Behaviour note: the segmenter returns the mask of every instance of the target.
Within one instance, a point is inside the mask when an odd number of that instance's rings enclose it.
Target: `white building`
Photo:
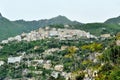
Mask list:
[[[9,40],[10,42],[14,40],[14,39],[15,38],[12,37],[8,38],[8,42]]]
[[[52,64],[43,64],[43,68],[47,69],[51,69]]]
[[[14,39],[18,41],[21,41],[22,39],[20,35],[17,35]]]
[[[50,37],[57,36],[58,36],[58,31],[49,31],[49,35]]]
[[[103,34],[99,37],[104,38],[110,38],[112,36],[109,34]]]
[[[15,63],[18,62],[19,64],[22,59],[22,56],[18,56],[20,57],[9,57],[8,59],[8,63]]]
[[[4,63],[4,61],[0,61],[0,65],[1,67]]]
[[[53,68],[57,71],[63,71],[64,66],[62,65],[57,65]]]
[[[59,72],[53,71],[51,74],[51,76],[55,78],[55,79],[58,78],[59,74]]]
[[[51,60],[47,60],[46,63],[49,64],[51,63]]]
[[[8,40],[4,40],[0,43],[5,44],[9,43],[8,42]]]

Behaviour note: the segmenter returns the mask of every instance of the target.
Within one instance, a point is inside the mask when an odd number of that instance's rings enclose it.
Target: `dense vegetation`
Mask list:
[[[35,54],[39,54],[39,56],[43,52],[48,49],[55,48],[61,48],[61,46],[68,46],[68,48],[62,51],[58,51],[53,53],[55,55],[52,55],[44,56],[44,59],[47,60],[51,60],[53,65],[60,64],[64,64],[65,68],[64,67],[64,71],[70,72],[81,68],[82,69],[86,68],[84,67],[86,66],[80,65],[80,63],[84,58],[85,56],[83,56],[84,52],[81,52],[81,50],[80,46],[84,45],[90,42],[92,40],[88,40],[88,42],[82,42],[85,40],[80,40],[75,42],[71,41],[62,41],[51,39],[44,39],[46,40],[41,40],[29,42],[24,41],[20,42],[12,42],[8,44],[3,44],[1,45],[5,47],[4,48],[0,50],[0,59],[5,61],[7,64],[7,58],[10,56],[18,56],[18,54],[17,53],[26,51],[26,55],[33,54],[33,53]],[[10,70],[14,69],[15,68],[14,66],[16,65],[10,65],[6,64],[0,68],[1,69],[0,72],[0,77],[2,78],[9,77],[9,76],[13,78],[21,78],[22,76],[21,71],[28,67],[26,67],[25,63],[21,63],[19,67],[18,68],[11,72]],[[32,66],[28,68],[31,70],[35,70],[34,69]],[[40,47],[36,49],[33,48],[36,46]],[[29,75],[33,76],[36,74],[29,74]],[[82,58],[78,60],[78,59],[76,58],[80,57]],[[39,68],[43,70],[45,70],[41,68],[41,67]],[[49,70],[46,71],[49,72]],[[87,57],[87,54],[85,54],[86,55]],[[72,65],[77,65],[75,66]],[[70,66],[72,67],[69,67]],[[6,68],[8,69],[5,69]]]
[[[72,22],[66,18],[61,16],[59,16],[59,17],[48,20],[34,21],[26,21],[22,20],[18,21],[10,21],[4,17],[0,17],[0,40],[4,39],[10,36],[14,36],[23,32],[28,32],[41,26],[42,27],[49,25],[50,27],[61,28],[65,28],[63,24],[69,24],[69,27],[66,28],[75,29],[79,29],[87,31],[97,36],[101,35],[102,34],[109,33],[112,35],[116,34],[116,36],[115,37],[111,36],[111,38],[107,38],[105,39],[101,38],[95,39],[91,39],[81,38],[77,40],[60,40],[52,38],[48,38],[41,40],[27,42],[27,41],[16,42],[18,41],[7,43],[9,44],[0,44],[0,46],[4,46],[3,47],[0,51],[0,60],[5,62],[5,64],[0,66],[0,79],[2,80],[7,79],[24,78],[22,77],[30,78],[34,77],[38,79],[39,80],[64,80],[63,76],[60,76],[56,79],[50,75],[53,71],[48,69],[48,70],[43,68],[41,65],[33,66],[34,65],[29,66],[25,63],[29,60],[29,61],[32,61],[36,59],[51,60],[52,62],[51,61],[52,66],[54,66],[58,64],[62,64],[64,67],[63,71],[67,72],[68,74],[70,71],[75,78],[75,80],[83,80],[84,77],[85,79],[85,74],[89,74],[89,71],[87,72],[86,70],[91,70],[91,72],[97,70],[97,76],[94,77],[95,80],[120,80],[120,45],[117,45],[116,41],[120,40],[120,33],[116,33],[120,30],[120,25],[115,23],[113,25],[114,21],[118,23],[118,17],[116,21],[114,18],[112,23],[109,19],[108,22],[102,23],[97,23],[81,24],[77,22]],[[25,56],[32,56],[27,58],[25,57],[23,58],[21,63],[12,64],[8,64],[7,61],[8,61],[8,57],[13,56],[19,56],[21,52],[26,52]],[[43,53],[46,52],[44,51],[55,48],[53,49],[60,49],[60,52],[59,50],[54,52],[53,51],[51,55],[47,55]],[[39,70],[44,72],[43,73],[39,75],[34,73],[35,70]],[[31,72],[24,74],[23,74],[25,69],[29,70]],[[66,47],[63,51],[61,48],[62,46]],[[87,76],[91,78],[92,75]],[[42,24],[45,22],[47,24]],[[107,23],[111,22],[110,23],[110,24]]]
[[[52,65],[61,64],[65,65],[64,66],[64,71],[68,72],[72,72],[73,76],[74,75],[77,73],[76,80],[83,79],[85,73],[83,72],[80,74],[77,74],[79,72],[77,71],[82,71],[86,69],[92,68],[93,70],[95,69],[99,70],[98,77],[95,77],[96,80],[118,80],[120,79],[119,75],[120,71],[119,69],[120,59],[120,46],[118,46],[115,44],[114,44],[116,40],[114,38],[119,39],[119,34],[117,34],[117,37],[109,39],[102,40],[82,39],[81,39],[77,41],[63,41],[52,39],[54,38],[48,39],[35,41],[29,42],[24,41],[20,42],[12,42],[8,44],[0,44],[5,47],[4,48],[0,50],[0,59],[5,61],[7,64],[7,57],[12,56],[17,56],[19,52],[26,52],[26,55],[33,54],[41,54],[45,57],[42,57],[46,60],[50,60],[52,61]],[[20,66],[16,68],[15,69],[15,65],[11,64],[11,65],[6,64],[2,66],[1,67],[0,74],[1,80],[3,77],[3,79],[7,77],[10,78],[19,78],[23,77],[22,72],[22,71],[27,68],[32,72],[23,76],[29,78],[36,77],[39,75],[32,73],[35,69],[33,66],[28,67],[24,62],[23,62],[19,64]],[[65,50],[53,52],[54,55],[49,55],[45,56],[42,54],[45,50],[53,48],[61,48],[61,46],[69,46]],[[43,77],[39,78],[44,80],[47,79],[54,79],[52,76],[48,77],[46,77],[46,73],[50,75],[50,73],[53,71],[44,69],[40,66],[38,66],[37,69],[45,72],[41,75]],[[89,56],[97,52],[102,53],[104,53],[97,57],[98,60],[97,63],[95,63],[90,60],[89,61]],[[64,78],[59,76],[59,80],[64,80]],[[37,50],[33,48],[36,46],[38,46]],[[104,63],[103,67],[99,64]],[[30,60],[34,60],[34,57],[30,59]],[[90,42],[93,41],[93,43]],[[107,47],[107,49],[104,48]],[[57,80],[56,78],[55,80]]]

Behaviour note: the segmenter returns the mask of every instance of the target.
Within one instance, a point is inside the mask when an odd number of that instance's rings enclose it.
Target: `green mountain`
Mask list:
[[[113,18],[111,18],[105,21],[105,23],[114,24],[120,24],[120,16]]]
[[[24,27],[18,24],[14,23],[9,20],[5,18],[1,15],[0,16],[0,40],[6,39],[7,38],[11,36],[14,36],[18,34],[22,33],[23,30],[24,32]]]
[[[116,24],[112,24],[100,23],[87,23],[89,24],[75,25],[74,24],[74,28],[84,30],[93,34],[97,36],[102,35],[100,34],[105,34],[110,33],[111,34],[115,34],[120,31],[120,25]]]
[[[38,28],[50,25],[61,24],[69,24],[70,25],[81,24],[81,23],[74,21],[72,21],[67,18],[63,16],[59,16],[49,19],[40,20],[36,21],[35,20],[33,21],[29,21],[21,20],[11,21],[5,18],[0,14],[0,41],[4,39],[7,39],[8,37],[15,36],[24,32],[30,32],[30,31],[38,29]]]
[[[34,29],[38,29],[37,28],[46,26],[50,25],[61,24],[65,24],[63,25],[67,24],[72,25],[78,24],[82,24],[76,21],[72,21],[67,18],[64,16],[60,16],[62,15],[49,19],[45,19],[36,21],[35,20],[33,21],[27,21],[21,20],[13,21],[14,23],[27,27]]]

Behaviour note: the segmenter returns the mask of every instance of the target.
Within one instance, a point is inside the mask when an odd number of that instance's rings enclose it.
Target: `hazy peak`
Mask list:
[[[64,19],[69,20],[67,17],[60,15],[57,16],[52,18],[53,19]]]
[[[0,12],[0,17],[1,19],[2,15]]]
[[[111,18],[105,21],[105,23],[118,24],[120,23],[120,16],[112,18]]]

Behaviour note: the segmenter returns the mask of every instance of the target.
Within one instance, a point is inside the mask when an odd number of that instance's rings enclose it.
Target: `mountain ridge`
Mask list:
[[[104,23],[111,24],[120,24],[120,16],[112,18],[111,18],[105,21]]]
[[[69,27],[76,29],[74,28],[79,29],[81,29],[89,32],[93,34],[94,35],[99,36],[101,34],[106,33],[110,33],[114,34],[120,30],[120,25],[118,24],[120,16],[115,18],[110,18],[110,19],[107,20],[103,23],[86,23],[88,24],[81,23],[77,21],[72,21],[66,17],[65,16],[61,16],[61,15],[48,19],[34,20],[30,21],[26,21],[22,19],[23,20],[18,20],[12,21],[2,16],[1,12],[0,14],[0,18],[1,16],[0,21],[0,41],[9,38],[7,37],[12,37],[20,34],[24,32],[27,33],[33,30],[40,29],[38,28],[52,25],[57,25],[61,26],[61,24],[64,25],[72,25]],[[101,28],[106,28],[106,31],[105,31]],[[113,19],[115,19],[112,22],[110,21]]]
[[[59,15],[59,16],[49,19],[42,19],[37,21],[37,20],[30,21],[20,20],[12,21],[2,16],[1,12],[0,14],[0,18],[1,16],[0,21],[0,38],[1,36],[0,41],[8,38],[9,37],[15,36],[24,32],[29,32],[33,30],[35,30],[41,27],[52,25],[59,24],[64,24],[65,25],[66,24],[71,25],[80,24],[82,23],[72,21],[67,18],[64,16]]]

